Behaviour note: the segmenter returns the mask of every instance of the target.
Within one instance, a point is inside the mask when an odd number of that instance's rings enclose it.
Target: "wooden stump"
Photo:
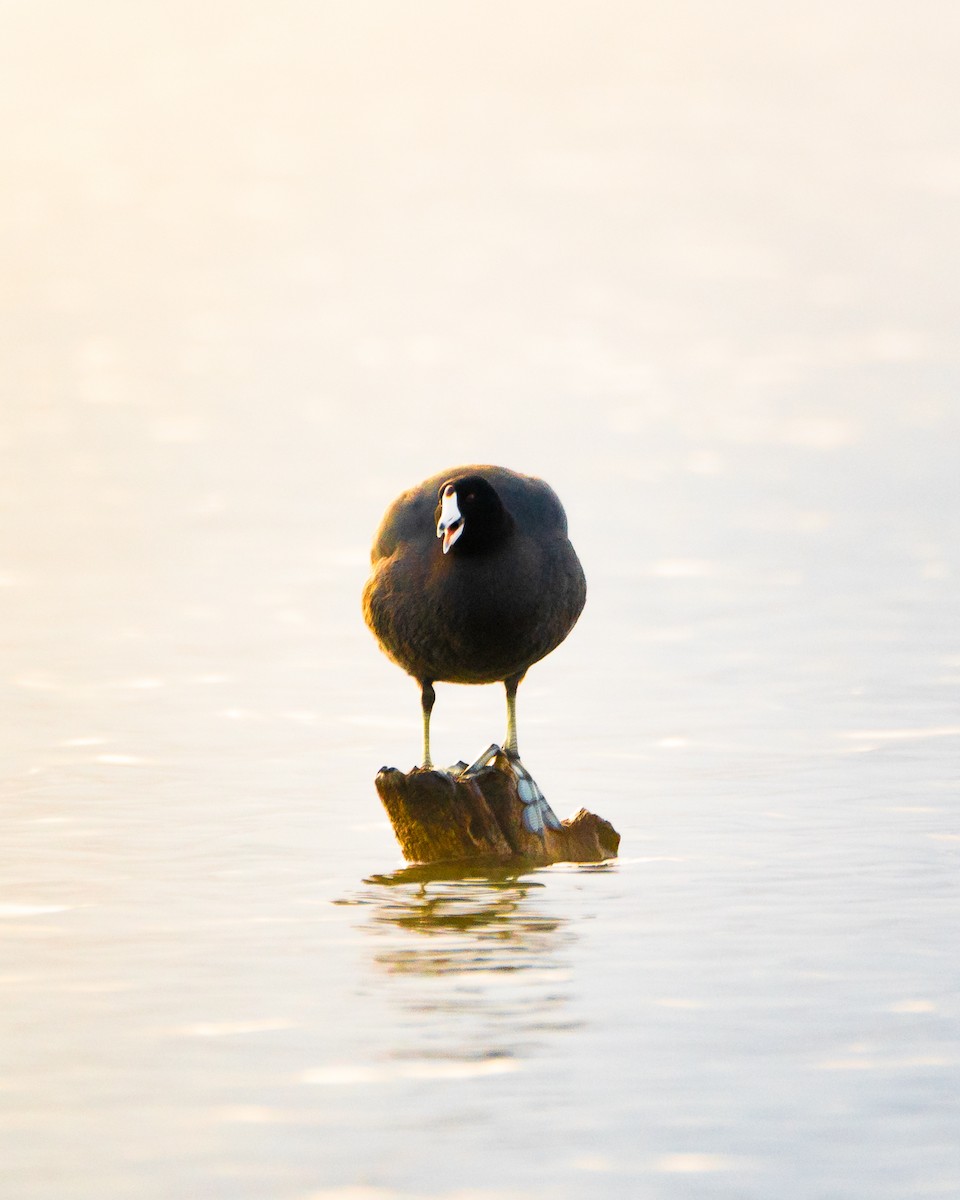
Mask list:
[[[505,756],[500,752],[489,765],[469,772],[416,768],[406,774],[395,768],[381,768],[375,784],[407,862],[428,863],[479,858],[496,864],[517,858],[540,864],[564,861],[597,862],[616,857],[620,836],[609,822],[583,809],[562,823],[562,829],[545,828],[542,836],[529,830],[523,822],[524,804],[519,795],[517,777]]]

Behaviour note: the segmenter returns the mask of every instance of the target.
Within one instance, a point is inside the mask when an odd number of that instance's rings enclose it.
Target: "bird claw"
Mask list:
[[[492,744],[483,752],[475,762],[461,771],[461,777],[470,777],[491,764],[501,752],[500,746]]]
[[[562,830],[562,825],[536,782],[524,766],[516,752],[492,743],[469,767],[461,762],[454,765],[450,773],[461,779],[468,779],[487,767],[501,754],[505,757],[516,779],[517,793],[523,805],[521,817],[524,827],[530,832],[543,839],[545,835],[545,829]]]
[[[517,780],[517,792],[524,805],[522,816],[524,826],[531,832],[544,839],[545,827],[560,831],[562,825],[536,782],[524,766],[516,752],[505,749],[504,753]]]

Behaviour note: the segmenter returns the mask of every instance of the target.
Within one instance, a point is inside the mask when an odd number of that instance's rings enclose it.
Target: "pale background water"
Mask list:
[[[960,398],[960,9],[950,3],[577,2],[8,3],[0,37],[2,396],[0,415],[0,752],[0,1175],[3,1200],[541,1200],[570,1197],[875,1200],[960,1196]],[[563,497],[591,588],[581,625],[520,689],[523,755],[561,816],[587,805],[624,834],[618,863],[462,881],[380,881],[403,864],[372,785],[381,763],[411,767],[420,748],[417,688],[378,653],[358,614],[368,543],[387,501],[428,474],[473,459],[543,474]],[[440,688],[433,729],[440,762],[476,754],[503,731],[502,689]]]

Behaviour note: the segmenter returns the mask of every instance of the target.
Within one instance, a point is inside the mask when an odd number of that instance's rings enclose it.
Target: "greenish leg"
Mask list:
[[[435,691],[430,681],[421,680],[421,699],[423,723],[423,768],[429,768],[433,767],[430,749],[430,718],[435,699]]]
[[[516,716],[516,697],[518,686],[524,676],[520,675],[509,678],[504,681],[506,690],[507,708],[507,730],[504,748],[506,752],[518,755],[518,746]]]

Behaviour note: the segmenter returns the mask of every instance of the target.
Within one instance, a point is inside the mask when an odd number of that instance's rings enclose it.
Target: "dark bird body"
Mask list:
[[[400,496],[385,513],[371,552],[372,573],[363,593],[364,617],[388,656],[421,683],[424,713],[425,765],[429,765],[429,718],[435,681],[474,684],[505,682],[508,702],[508,734],[505,748],[516,754],[514,693],[526,670],[561,643],[577,621],[585,601],[586,586],[582,568],[567,535],[566,515],[554,491],[543,481],[494,466],[465,466],[438,474]]]

